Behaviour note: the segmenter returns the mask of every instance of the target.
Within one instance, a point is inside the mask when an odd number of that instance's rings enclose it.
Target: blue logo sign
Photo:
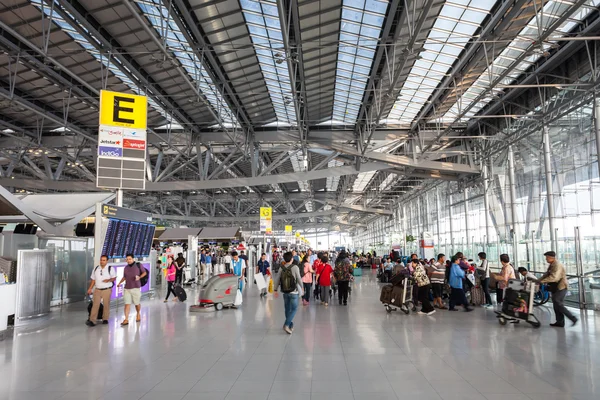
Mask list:
[[[122,157],[122,148],[103,146],[99,146],[98,149],[98,154],[99,156],[110,157]]]

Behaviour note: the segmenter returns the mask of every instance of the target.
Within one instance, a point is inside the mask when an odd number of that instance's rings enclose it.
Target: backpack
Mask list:
[[[112,266],[110,264],[108,267],[109,278],[111,278],[110,273],[111,275],[112,268],[111,270]],[[95,267],[93,272],[95,275],[96,269],[100,267],[99,265]],[[115,283],[113,282],[111,282],[112,284],[111,288],[114,287]]]
[[[140,276],[144,273],[142,272],[146,272],[146,274],[145,276],[140,278],[141,287],[145,286],[148,282],[149,278],[149,274],[147,270],[143,267],[141,265],[138,261],[136,264],[136,265],[140,271]]]
[[[281,266],[281,278],[280,276],[281,291],[284,293],[289,293],[294,292],[297,288],[297,283],[292,271],[293,265],[289,266]]]

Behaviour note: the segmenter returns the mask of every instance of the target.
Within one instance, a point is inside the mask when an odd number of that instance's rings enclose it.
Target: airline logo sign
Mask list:
[[[122,149],[117,147],[99,146],[98,149],[98,156],[105,157],[122,157],[123,154]]]
[[[145,140],[124,139],[123,142],[123,148],[129,149],[144,150],[146,149],[146,144]]]
[[[98,147],[97,186],[102,188],[145,189],[145,172],[147,137],[147,98],[143,96],[106,91],[101,91],[100,98]]]

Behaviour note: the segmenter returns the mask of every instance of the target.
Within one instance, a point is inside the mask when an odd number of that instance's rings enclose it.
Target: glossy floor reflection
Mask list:
[[[581,314],[581,324],[574,328],[556,329],[547,326],[552,316],[550,308],[535,310],[545,325],[537,330],[523,324],[500,327],[492,310],[479,309],[472,313],[438,311],[433,317],[387,313],[379,303],[379,286],[369,272],[355,282],[349,307],[333,305],[328,308],[312,304],[299,310],[295,322],[295,332],[290,336],[283,332],[283,299],[260,300],[255,288],[249,288],[242,309],[203,314],[189,314],[187,304],[163,303],[161,298],[143,302],[143,322],[125,328],[119,327],[123,307],[112,314],[109,326],[85,327],[86,314],[81,304],[54,310],[49,318],[15,330],[14,337],[0,342],[0,399],[28,400],[77,399],[143,399],[178,400],[204,399],[320,399],[335,400],[339,399],[500,400],[588,400],[600,398],[597,370],[600,366],[599,314]],[[189,299],[196,295],[188,291]]]

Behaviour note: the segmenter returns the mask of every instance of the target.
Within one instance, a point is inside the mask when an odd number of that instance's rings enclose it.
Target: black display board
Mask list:
[[[148,257],[151,249],[155,228],[153,224],[109,218],[108,224],[102,248],[102,254],[106,255],[110,258],[123,258],[128,254],[132,254],[136,257]]]

